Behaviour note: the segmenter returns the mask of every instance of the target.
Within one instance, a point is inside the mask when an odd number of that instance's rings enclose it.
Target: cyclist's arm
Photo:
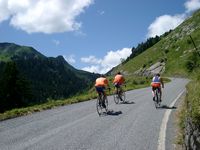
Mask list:
[[[124,77],[123,78],[124,82],[123,80],[123,84],[126,88],[126,81]]]
[[[107,87],[110,92],[110,86],[108,80],[106,78],[105,83],[106,89]]]
[[[161,80],[162,88],[164,88],[164,83],[162,77]]]

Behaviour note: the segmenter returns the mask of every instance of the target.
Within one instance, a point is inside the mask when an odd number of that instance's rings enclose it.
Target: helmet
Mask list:
[[[155,75],[160,77],[160,73],[158,73]]]
[[[100,77],[105,77],[103,78],[107,77],[103,74],[101,74]]]

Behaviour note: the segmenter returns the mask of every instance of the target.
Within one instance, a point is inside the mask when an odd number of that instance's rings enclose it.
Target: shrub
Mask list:
[[[191,72],[195,69],[199,67],[199,57],[197,53],[195,52],[193,52],[192,55],[189,56],[186,62],[186,68],[188,72]]]

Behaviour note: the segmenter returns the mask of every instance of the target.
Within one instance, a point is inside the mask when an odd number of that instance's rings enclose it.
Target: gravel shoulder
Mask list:
[[[182,150],[184,149],[184,145],[180,144],[183,142],[182,139],[183,134],[181,130],[179,125],[180,117],[181,112],[183,108],[185,96],[186,96],[186,92],[184,92],[180,98],[179,98],[174,107],[177,108],[173,110],[170,116],[169,121],[167,125],[167,131],[166,136],[167,134],[166,141],[166,149],[169,150],[167,149],[174,150]]]

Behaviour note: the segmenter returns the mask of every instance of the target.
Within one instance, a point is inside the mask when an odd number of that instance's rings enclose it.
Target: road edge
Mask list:
[[[164,114],[164,116],[162,120],[162,122],[160,128],[158,141],[158,145],[157,150],[165,150],[165,146],[166,134],[167,126],[169,119],[170,116],[173,109],[167,109]],[[173,101],[170,105],[169,107],[172,108],[180,97],[181,97],[186,90],[187,89],[183,89],[179,94]]]

